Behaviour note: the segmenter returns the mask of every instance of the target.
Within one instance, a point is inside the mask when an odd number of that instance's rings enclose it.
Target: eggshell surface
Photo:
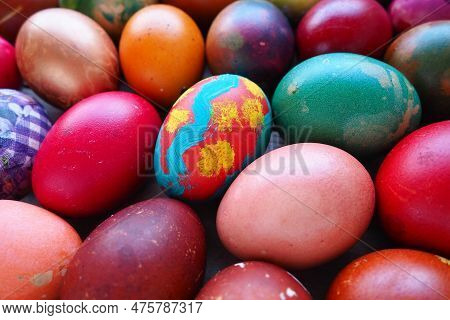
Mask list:
[[[268,0],[278,6],[294,23],[298,22],[304,14],[316,4],[321,0]]]
[[[17,67],[14,47],[7,41],[0,36],[0,88],[4,88],[15,89],[19,88],[21,84],[21,78]]]

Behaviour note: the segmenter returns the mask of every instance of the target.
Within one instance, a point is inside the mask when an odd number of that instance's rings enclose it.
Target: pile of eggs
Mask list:
[[[199,1],[155,0],[7,0],[0,3],[0,285],[0,299],[322,299],[450,299],[450,74],[450,4],[445,0],[240,0]]]

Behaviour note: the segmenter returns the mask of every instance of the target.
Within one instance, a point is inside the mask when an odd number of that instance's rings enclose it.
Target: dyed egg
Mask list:
[[[232,73],[247,77],[265,89],[270,89],[281,77],[291,64],[294,53],[294,35],[287,19],[278,8],[268,2],[251,0],[252,1],[239,1],[230,5],[219,14],[212,24],[207,36],[206,51],[209,66],[214,74]]]
[[[321,0],[268,0],[278,6],[293,22],[298,22],[302,16],[318,2]]]
[[[125,26],[120,42],[120,60],[125,77],[134,90],[165,107],[169,107],[183,92],[187,88],[193,85],[200,78],[203,71],[204,59],[204,42],[202,34],[193,20],[180,9],[167,5],[152,5],[138,11]]]
[[[303,59],[326,53],[339,52],[349,52],[377,57],[381,57],[384,52],[386,46],[391,39],[392,35],[392,28],[389,16],[385,10],[379,3],[374,0],[322,0],[307,13],[300,22],[297,31],[297,43],[300,54]]]
[[[59,299],[60,288],[67,265],[75,252],[79,248],[81,241],[75,230],[65,221],[47,210],[22,202],[6,200],[0,200],[0,242],[2,246],[0,253],[0,299],[11,299],[15,300],[30,299]]]
[[[361,300],[404,300],[447,299],[450,295],[450,261],[442,257],[419,251],[403,249],[388,249],[374,252],[359,258],[348,265],[340,272],[332,284],[328,293],[328,299]]]
[[[32,174],[33,190],[37,199],[41,204],[55,212],[74,217],[80,217],[104,213],[118,205],[130,195],[148,173],[148,166],[161,121],[155,109],[144,99],[134,94],[125,92],[110,92],[95,95],[80,102],[58,119],[44,141],[36,157]]]
[[[1,37],[0,38],[0,89],[5,88],[16,89],[20,87],[21,83],[21,78],[16,64],[15,51],[14,47],[11,44]]]
[[[421,117],[421,105],[415,89],[403,75],[391,66],[377,60],[349,53],[336,53],[315,57],[303,62],[291,70],[282,80],[275,91],[272,102],[275,121],[281,128],[286,138],[291,142],[296,142],[306,135],[307,141],[324,143],[336,146],[358,156],[365,156],[386,150],[419,125]]]
[[[411,81],[418,91],[424,108],[424,117],[426,121],[433,121],[446,120],[450,119],[450,45],[450,21],[436,21],[417,26],[403,34],[392,43],[388,49],[385,57],[385,61],[399,70]]]
[[[264,260],[292,268],[309,268],[333,259],[350,248],[365,231],[373,214],[375,198],[374,186],[369,174],[359,162],[346,152],[331,146],[320,144],[306,143],[286,146],[270,152],[257,159],[241,172],[224,195],[219,207],[217,217],[217,228],[220,239],[227,249],[237,257],[247,260]]]
[[[272,120],[270,105],[262,90],[256,84],[245,78],[234,75],[222,75],[205,79],[186,91],[178,100],[170,111],[163,124],[157,140],[155,154],[155,172],[158,184],[164,188],[169,195],[192,200],[203,200],[221,195],[241,169],[265,151],[270,137],[270,129]]]
[[[222,270],[206,283],[196,298],[198,300],[308,300],[312,298],[303,285],[299,281],[286,271],[279,267],[268,263],[267,262],[244,262],[238,263]]]
[[[81,13],[68,9],[56,8],[41,11],[35,14],[24,23],[17,37],[16,46],[17,64],[24,79],[32,89],[49,102],[64,109],[68,108],[78,101],[97,93],[116,89],[119,73],[117,52],[112,41],[104,30],[95,22]]]
[[[158,0],[135,0],[131,1],[125,0],[59,0],[60,6],[63,7],[79,11],[87,15],[93,19],[103,27],[113,39],[119,39],[124,26],[127,21],[135,12],[148,5],[156,3]]]
[[[62,299],[126,299],[139,300],[192,299],[202,280],[205,263],[205,236],[203,226],[193,210],[185,204],[173,199],[152,199],[131,206],[122,210],[106,220],[90,234],[69,265],[64,281],[61,293]]]
[[[398,143],[386,157],[379,170],[376,181],[378,209],[384,228],[391,237],[403,244],[420,247],[434,251],[442,252],[446,256],[450,256],[450,199],[449,195],[450,179],[450,121],[444,121],[424,127],[412,133]]]
[[[31,183],[31,171],[33,160],[40,146],[51,126],[51,124],[43,107],[32,98],[18,91],[6,89],[0,89],[0,199],[9,199],[20,198],[29,192]]]

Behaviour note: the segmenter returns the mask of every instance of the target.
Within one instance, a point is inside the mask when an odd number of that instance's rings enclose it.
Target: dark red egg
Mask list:
[[[5,88],[16,89],[20,87],[21,82],[21,78],[17,67],[14,47],[7,41],[4,38],[0,37],[0,88]]]
[[[297,31],[297,43],[301,57],[305,59],[314,56],[326,53],[339,52],[348,52],[377,57],[381,57],[388,43],[392,36],[392,28],[389,16],[383,7],[376,0],[322,0],[309,11],[307,13],[300,22]]]
[[[152,199],[131,206],[122,210],[105,221],[91,233],[69,264],[61,292],[61,299],[128,299],[137,300],[192,299],[201,283],[205,264],[205,236],[202,224],[192,209],[179,201],[171,199]]]
[[[450,121],[443,121],[424,127],[414,132],[399,142],[387,156],[381,166],[376,179],[376,188],[379,214],[386,231],[393,239],[403,244],[439,252],[447,256],[450,254]]]

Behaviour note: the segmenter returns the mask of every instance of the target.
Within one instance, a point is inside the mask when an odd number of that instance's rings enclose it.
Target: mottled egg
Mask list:
[[[310,294],[302,284],[288,272],[279,267],[269,263],[252,261],[238,263],[222,270],[206,283],[197,296],[196,300],[307,300],[311,299]]]
[[[371,253],[361,257],[351,263],[340,272],[332,284],[328,292],[328,299],[361,300],[435,300],[442,299],[447,300],[450,295],[450,261],[442,257],[419,251],[404,249],[388,249]]]
[[[209,66],[214,74],[221,74],[228,73],[237,74],[249,78],[266,90],[271,89],[281,77],[291,64],[294,53],[294,35],[287,19],[278,8],[269,2],[256,0],[238,1],[228,6],[217,16],[208,32],[206,47],[207,58]]]
[[[173,199],[152,199],[131,206],[122,210],[106,220],[90,234],[69,265],[64,281],[61,293],[61,299],[125,299],[138,300],[193,299],[202,280],[205,264],[205,236],[203,226],[193,210],[185,204]]]
[[[404,33],[391,44],[386,53],[385,61],[405,74],[417,90],[420,96],[424,110],[424,120],[433,122],[450,119],[450,36],[450,21],[446,20],[426,23],[418,26]]]
[[[392,238],[406,245],[420,247],[430,250],[440,252],[446,256],[450,255],[450,155],[450,121],[444,121],[424,127],[407,136],[394,147],[382,163],[377,176],[376,183],[378,211],[385,229]]]
[[[155,171],[157,180],[160,186],[164,188],[169,195],[192,200],[204,200],[221,195],[241,169],[265,151],[269,140],[272,119],[270,105],[262,90],[254,83],[247,79],[236,75],[226,75],[209,77],[188,89],[178,100],[172,108],[166,118],[159,134],[155,152]]]
[[[79,102],[58,119],[44,141],[36,157],[32,173],[33,192],[40,203],[53,211],[72,217],[81,217],[108,212],[132,194],[149,171],[154,144],[160,127],[161,121],[154,107],[141,97],[127,92],[108,92],[95,95]]]
[[[316,5],[303,17],[298,26],[297,33],[297,43],[300,55],[304,59],[314,56],[326,53],[339,52],[348,52],[379,57],[384,53],[385,47],[391,39],[392,35],[392,28],[389,16],[383,7],[375,0],[322,0]]]
[[[321,0],[268,0],[278,6],[291,20],[291,21],[295,23],[299,21],[303,15],[317,3]]]
[[[17,66],[16,61],[15,50],[13,46],[7,41],[4,38],[0,37],[0,89],[3,88],[18,89],[21,84],[21,78]]]
[[[32,98],[18,91],[6,89],[0,89],[0,199],[9,199],[20,198],[29,192],[31,184],[31,171],[33,160],[41,145],[47,133],[51,129],[51,124],[43,107],[36,101]]]
[[[328,145],[309,143],[286,146],[267,153],[253,162],[242,171],[226,192],[220,204],[217,215],[217,231],[224,246],[237,257],[247,260],[264,260],[295,269],[312,267],[328,261],[338,256],[350,248],[365,231],[372,217],[375,201],[374,187],[370,176],[361,163],[344,151]]]
[[[15,300],[28,299],[55,299],[59,298],[61,284],[67,265],[81,243],[79,236],[71,226],[61,218],[46,210],[23,202],[6,200],[0,200],[0,241],[2,248],[0,252],[0,299],[11,299]]]
[[[407,133],[418,127],[421,116],[421,105],[416,91],[409,81],[396,69],[382,62],[368,57],[347,53],[335,53],[315,57],[303,62],[291,70],[282,80],[275,91],[272,102],[275,122],[290,142],[296,142],[302,139],[333,145],[359,156],[365,156],[388,149]]]
[[[24,23],[17,37],[16,46],[17,63],[22,76],[29,86],[47,101],[61,108],[66,109],[81,100],[99,92],[116,90],[119,73],[118,57],[116,48],[107,34],[95,21],[80,13],[72,10],[60,8],[54,8],[41,11],[35,14]]]
[[[170,107],[185,90],[199,80],[203,71],[204,61],[204,42],[202,34],[193,20],[181,10],[172,6],[160,4],[146,7],[137,12],[129,21],[124,28],[120,42],[120,61],[126,80],[134,90],[165,107]]]

